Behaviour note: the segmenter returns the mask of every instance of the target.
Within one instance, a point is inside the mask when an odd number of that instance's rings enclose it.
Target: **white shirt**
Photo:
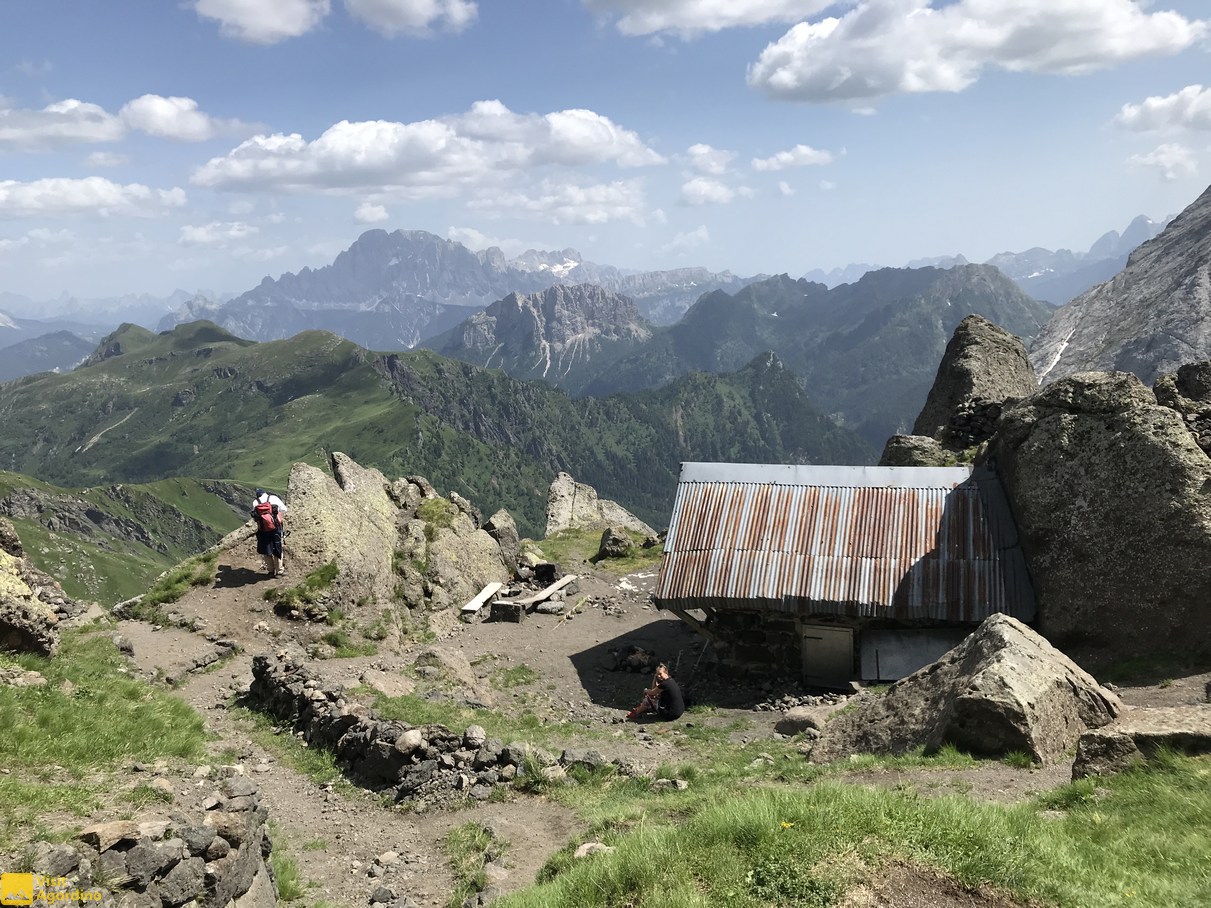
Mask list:
[[[277,496],[273,494],[265,493],[258,498],[254,499],[254,506],[259,503],[267,502],[272,505],[276,505],[280,514],[286,514],[288,510],[287,505]]]

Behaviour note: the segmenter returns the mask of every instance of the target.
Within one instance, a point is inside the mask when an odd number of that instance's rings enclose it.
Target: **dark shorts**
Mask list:
[[[282,553],[282,533],[279,529],[275,531],[257,531],[256,536],[257,553],[260,555],[272,555],[276,557],[281,557]]]

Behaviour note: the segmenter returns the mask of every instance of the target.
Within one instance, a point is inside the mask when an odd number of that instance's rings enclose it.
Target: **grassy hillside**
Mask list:
[[[0,387],[0,415],[11,430],[0,441],[0,465],[65,486],[159,481],[174,476],[221,478],[282,488],[295,460],[320,465],[336,450],[391,476],[424,474],[441,490],[455,489],[489,513],[502,505],[512,511],[524,533],[541,533],[547,487],[557,471],[566,470],[658,525],[667,520],[681,460],[745,460],[779,462],[870,462],[874,452],[811,408],[793,376],[767,356],[734,375],[690,375],[658,391],[594,400],[573,400],[561,391],[446,359],[426,351],[378,356],[331,334],[309,331],[288,340],[259,344],[235,338],[208,322],[195,322],[159,336],[128,324],[105,340],[88,363],[69,374],[31,376]]]
[[[21,474],[0,471],[0,513],[15,524],[29,560],[39,569],[59,580],[69,596],[112,604],[145,591],[155,577],[187,557],[207,547],[241,523],[241,517],[227,502],[247,499],[248,491],[232,484],[185,479],[172,479],[144,485],[115,485],[77,489],[60,488]]]

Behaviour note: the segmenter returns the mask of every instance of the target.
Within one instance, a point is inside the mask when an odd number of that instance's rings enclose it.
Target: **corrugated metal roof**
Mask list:
[[[683,467],[654,596],[658,603],[680,607],[751,608],[806,615],[825,614],[977,623],[992,613],[1002,612],[1026,621],[1034,619],[1035,600],[1012,516],[998,480],[989,470],[968,468],[858,467],[685,463]]]

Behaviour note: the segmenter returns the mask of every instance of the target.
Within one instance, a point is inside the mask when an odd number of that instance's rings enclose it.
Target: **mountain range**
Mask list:
[[[1180,365],[1211,359],[1211,189],[1207,190],[1168,224],[1160,234],[1132,251],[1123,269],[1107,281],[1091,289],[1059,309],[1031,346],[1031,361],[1042,382],[1047,382],[1085,370],[1113,370],[1131,372],[1150,384],[1162,373],[1174,372]]]
[[[654,524],[667,520],[682,460],[867,463],[877,456],[871,447],[812,408],[798,378],[767,352],[729,375],[690,374],[657,390],[577,400],[543,383],[526,383],[422,350],[377,354],[329,333],[309,330],[287,340],[261,343],[238,338],[209,322],[194,322],[159,335],[129,324],[105,339],[83,365],[69,374],[34,374],[0,386],[6,430],[0,438],[0,464],[65,487],[158,480],[174,476],[221,478],[282,488],[291,465],[298,460],[322,466],[335,449],[390,475],[424,474],[441,490],[452,489],[489,508],[507,507],[525,532],[541,536],[547,487],[559,470],[588,478],[601,492]]]
[[[770,350],[800,379],[815,404],[878,449],[888,436],[908,427],[924,403],[941,355],[956,325],[969,314],[979,314],[1028,339],[1036,334],[1053,310],[1029,297],[991,265],[966,265],[953,268],[885,269],[868,273],[855,283],[832,288],[782,275],[752,283],[732,295],[720,289],[702,296],[674,326],[650,327],[626,299],[589,285],[562,287],[529,296],[514,294],[426,344],[444,355],[481,365],[500,368],[516,378],[541,378],[570,392],[598,396],[657,388],[692,372],[729,373]]]

